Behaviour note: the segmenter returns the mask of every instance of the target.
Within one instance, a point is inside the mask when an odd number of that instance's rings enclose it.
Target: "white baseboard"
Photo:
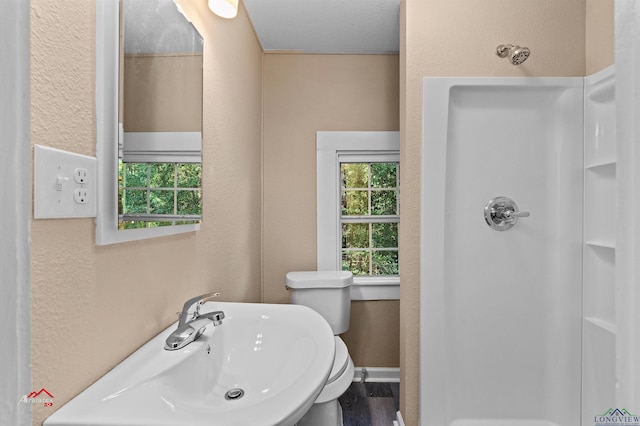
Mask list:
[[[396,414],[397,418],[393,423],[394,423],[394,426],[405,426],[405,424],[404,422],[400,411],[399,410]]]
[[[384,367],[355,367],[353,382],[362,382],[363,376],[365,382],[375,382],[398,383],[400,380],[400,368]]]

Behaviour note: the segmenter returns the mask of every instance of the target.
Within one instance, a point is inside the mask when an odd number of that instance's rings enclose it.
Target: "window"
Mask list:
[[[119,169],[119,229],[133,229],[199,223],[202,214],[201,185],[201,163],[124,163],[120,160]]]
[[[399,132],[317,132],[317,242],[318,270],[351,270],[354,274],[354,284],[351,290],[352,300],[399,299],[399,261],[398,229],[399,223]]]
[[[199,132],[124,132],[118,171],[118,230],[126,230],[144,228],[155,228],[177,225],[198,224],[202,217],[201,180],[202,174],[201,157],[201,137]]]
[[[398,187],[398,162],[348,162],[350,156],[339,156],[341,173],[341,200],[340,231],[342,270],[349,270],[356,276],[399,276],[398,239],[399,207]]]

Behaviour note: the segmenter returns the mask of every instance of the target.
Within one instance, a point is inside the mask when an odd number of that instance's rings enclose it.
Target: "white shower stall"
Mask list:
[[[422,426],[568,426],[593,425],[593,417],[613,406],[615,367],[612,363],[611,334],[615,332],[612,308],[615,224],[611,219],[615,189],[615,129],[613,69],[588,78],[423,78],[423,126],[421,272],[420,414]],[[492,215],[505,206],[487,205],[497,197],[507,197],[515,202],[506,216],[500,216],[490,227]]]

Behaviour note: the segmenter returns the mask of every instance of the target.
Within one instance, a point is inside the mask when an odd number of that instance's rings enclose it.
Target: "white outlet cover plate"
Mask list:
[[[34,145],[34,219],[96,217],[97,211],[96,158],[39,145]],[[74,193],[75,189],[86,189],[88,196],[86,204],[79,204],[74,199]],[[87,170],[87,181],[83,184],[77,183],[74,178],[74,171],[79,167]]]

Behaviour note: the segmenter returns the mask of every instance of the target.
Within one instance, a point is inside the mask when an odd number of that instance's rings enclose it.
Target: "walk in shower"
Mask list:
[[[577,426],[581,424],[583,287],[584,78],[424,78],[423,83],[423,145],[422,210],[420,412],[421,426]]]

